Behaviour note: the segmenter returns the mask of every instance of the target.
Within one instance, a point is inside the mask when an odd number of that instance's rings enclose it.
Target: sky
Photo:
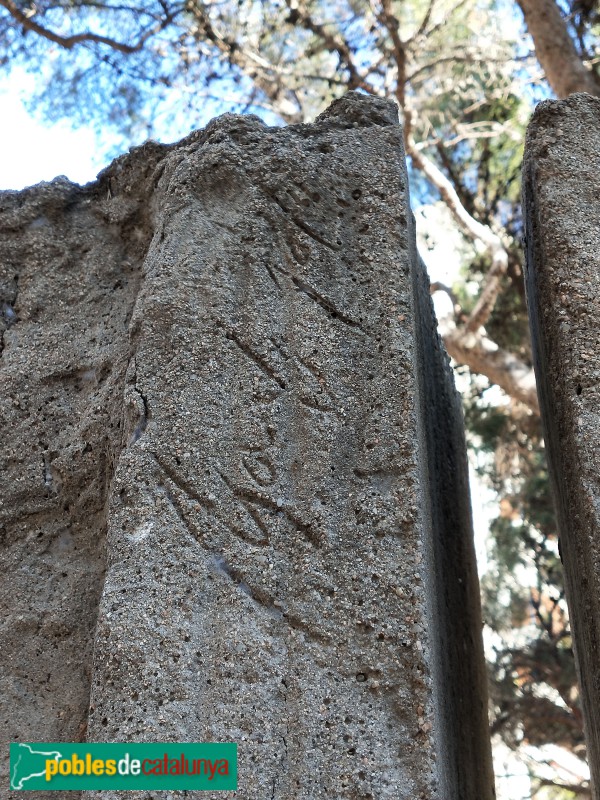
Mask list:
[[[24,100],[33,95],[36,76],[19,67],[11,68],[10,74],[5,74],[0,81],[0,190],[16,190],[63,175],[75,183],[84,184],[95,179],[97,174],[113,159],[103,155],[112,146],[110,141],[100,141],[99,135],[92,127],[79,126],[75,131],[66,120],[54,122],[43,121],[27,110]],[[206,115],[194,125],[189,125],[189,120],[184,119],[183,124],[174,126],[171,119],[156,122],[156,135],[160,141],[175,141],[186,136],[193,127],[202,127],[214,116],[229,110],[231,103],[222,105],[213,98],[204,103]],[[277,120],[264,113],[266,124],[277,125]],[[165,105],[162,110],[165,114],[170,109]],[[222,84],[227,89],[227,81]]]
[[[80,127],[74,131],[67,122],[47,123],[37,119],[27,111],[23,99],[32,93],[35,76],[18,69],[12,71],[9,80],[0,81],[0,173],[0,189],[16,190],[63,175],[77,183],[84,184],[93,180],[107,164],[96,154],[105,151],[98,140],[98,134],[91,128]],[[437,241],[429,251],[420,240],[420,248],[426,260],[431,279],[452,285],[457,278],[460,261],[457,241],[449,242],[450,230],[447,225],[443,241]],[[475,522],[477,555],[480,569],[486,569],[486,537],[489,521],[495,515],[494,494],[485,487],[479,487],[473,493],[473,507]],[[421,210],[416,213],[418,231],[424,226],[436,230],[445,229],[436,218],[434,226]],[[442,292],[435,295],[437,316],[442,316],[449,311],[443,304],[449,300]],[[471,465],[471,481],[477,480]]]
[[[32,93],[35,76],[14,68],[9,76],[0,81],[0,190],[17,190],[62,175],[77,183],[83,184],[93,180],[106,165],[106,157],[97,155],[106,151],[105,142],[100,142],[97,132],[90,127],[71,128],[67,121],[48,123],[37,119],[26,110],[23,100]],[[460,262],[459,243],[452,239],[450,228],[431,218],[437,209],[430,207],[425,211],[417,209],[417,228],[420,235],[420,249],[427,263],[431,279],[450,285],[457,279]],[[490,521],[497,513],[495,495],[477,476],[471,460],[470,472],[475,530],[475,541],[480,571],[487,567],[487,540]],[[529,783],[525,765],[516,761],[513,755],[496,750],[496,760],[498,797],[514,800],[529,797]],[[441,318],[449,312],[447,295],[439,294],[436,298],[436,311]],[[431,231],[437,231],[440,239],[427,246],[422,234],[427,231],[431,240]]]
[[[0,188],[17,190],[62,175],[77,183],[83,184],[93,180],[106,165],[96,153],[104,151],[93,128],[72,129],[66,121],[50,124],[36,119],[26,110],[23,100],[32,89],[35,77],[22,71],[14,71],[9,82],[0,83],[0,153]],[[451,285],[458,279],[461,258],[458,232],[440,218],[439,202],[435,207],[419,208],[416,213],[419,248],[426,261],[431,280]],[[481,482],[471,462],[470,472],[477,558],[480,571],[485,571],[487,564],[487,539],[490,521],[497,514],[495,494]],[[438,292],[434,297],[438,318],[443,317],[451,308],[447,295]],[[425,230],[429,233],[427,244],[423,237]],[[432,231],[437,231],[437,236],[431,237]]]
[[[91,128],[80,127],[74,131],[66,120],[56,123],[43,122],[28,112],[22,100],[32,93],[35,76],[18,69],[12,71],[9,80],[0,81],[0,151],[0,189],[16,190],[63,175],[74,182],[82,184],[92,181],[107,164],[97,154],[105,151],[98,139],[98,134]],[[431,280],[451,285],[457,280],[461,261],[458,235],[456,229],[440,220],[439,203],[434,207],[416,209],[416,217],[419,247],[425,259]],[[490,520],[496,516],[495,494],[481,483],[470,463],[476,550],[480,571],[485,571],[487,564],[487,538]],[[438,319],[448,313],[449,298],[443,293],[437,293],[434,297]],[[437,232],[439,240],[425,242],[422,235],[425,230]]]
[[[29,114],[25,108],[22,98],[30,92],[35,77],[19,70],[12,70],[10,78],[0,81],[0,185],[0,189],[19,189],[44,181],[48,181],[59,175],[64,175],[74,182],[85,183],[95,179],[96,175],[105,165],[95,154],[100,151],[96,133],[91,129],[81,128],[75,131],[65,122],[44,125]]]

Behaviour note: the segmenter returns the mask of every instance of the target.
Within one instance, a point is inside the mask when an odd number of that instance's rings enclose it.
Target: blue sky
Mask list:
[[[69,179],[78,183],[85,183],[93,179],[105,165],[96,154],[103,149],[98,146],[96,135],[91,129],[81,128],[74,132],[66,121],[44,126],[28,113],[23,104],[23,99],[30,92],[35,77],[15,68],[0,84],[0,189],[20,189],[44,180],[50,180],[58,175],[66,175]]]
[[[12,67],[0,80],[0,189],[20,189],[62,175],[77,183],[83,184],[95,179],[96,175],[119,153],[127,149],[126,145],[111,148],[111,142],[107,137],[115,136],[112,145],[121,141],[107,123],[105,137],[100,141],[98,132],[92,127],[79,126],[75,130],[67,119],[52,123],[28,112],[24,101],[35,95],[36,75],[20,67]],[[224,78],[215,91],[224,91],[223,100],[207,95],[204,99],[202,116],[189,119],[183,111],[173,117],[173,102],[162,102],[155,126],[153,137],[166,142],[176,141],[188,134],[195,127],[203,127],[215,116],[234,109],[235,88]],[[268,124],[277,124],[277,120],[266,112],[253,108],[252,113],[259,113]],[[182,99],[174,89],[173,95],[175,104]],[[112,158],[105,154],[112,149]],[[139,140],[130,144],[140,144],[144,139]]]

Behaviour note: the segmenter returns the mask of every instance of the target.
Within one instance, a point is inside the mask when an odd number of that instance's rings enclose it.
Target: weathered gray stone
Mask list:
[[[600,585],[600,383],[600,352],[598,346],[600,326],[600,239],[598,229],[600,214],[600,100],[587,95],[574,95],[565,101],[541,103],[528,129],[524,167],[524,204],[527,250],[526,286],[543,423],[557,511],[568,599],[581,686],[589,759],[596,798],[600,796]]]
[[[119,159],[88,188],[61,183],[5,196],[7,287],[18,273],[18,296],[7,301],[18,317],[5,334],[2,367],[13,381],[6,425],[17,460],[7,471],[11,521],[6,527],[5,609],[19,568],[27,593],[5,627],[8,681],[15,681],[5,738],[71,740],[85,723],[91,644],[94,640],[88,737],[97,741],[237,741],[240,759],[239,797],[250,798],[385,798],[485,800],[493,796],[477,580],[474,563],[459,404],[436,330],[424,271],[416,255],[399,126],[393,104],[350,93],[312,124],[272,130],[253,117],[225,116],[173,147],[150,146]],[[41,654],[46,595],[50,594],[59,655]],[[48,376],[56,374],[60,387],[50,389],[62,417],[41,419]],[[22,690],[25,664],[16,648],[26,639],[32,679]],[[39,225],[54,206],[58,228]],[[67,562],[62,550],[77,544],[77,556]],[[29,692],[30,705],[20,705],[18,691]],[[106,580],[99,596],[106,545]],[[82,674],[73,680],[67,658]],[[28,294],[39,297],[37,317]],[[21,413],[12,396],[31,407]],[[36,454],[28,442],[44,442]]]
[[[93,638],[105,564],[106,507],[109,486],[121,447],[122,398],[130,348],[127,330],[141,278],[141,267],[152,231],[143,200],[153,191],[147,180],[156,164],[157,149],[145,147],[129,160],[135,175],[135,221],[130,224],[123,203],[108,200],[106,180],[84,189],[61,179],[20,192],[0,193],[0,533],[0,697],[2,740],[0,780],[4,797],[8,779],[6,742],[13,740],[78,741],[85,737],[89,699]]]

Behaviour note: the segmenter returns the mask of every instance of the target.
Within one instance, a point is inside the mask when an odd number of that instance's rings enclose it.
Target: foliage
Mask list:
[[[478,451],[489,453],[486,477],[492,481],[500,498],[500,514],[491,525],[492,540],[491,557],[493,567],[482,578],[483,611],[494,655],[489,661],[492,714],[492,732],[515,750],[523,744],[538,747],[557,743],[584,760],[585,751],[579,693],[565,598],[559,545],[539,420],[530,417],[521,425],[505,409],[490,405],[475,394],[465,400],[466,416],[471,444],[475,441]]]

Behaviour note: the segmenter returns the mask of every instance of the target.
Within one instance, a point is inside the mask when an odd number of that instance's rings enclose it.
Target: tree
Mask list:
[[[402,116],[413,192],[421,201],[442,202],[466,242],[463,283],[456,287],[431,286],[451,296],[453,313],[440,323],[448,353],[475,376],[466,404],[468,424],[474,446],[492,454],[485,473],[502,497],[500,516],[495,525],[497,579],[485,585],[487,618],[498,637],[493,686],[494,728],[511,744],[552,740],[580,752],[582,741],[576,683],[545,468],[524,301],[520,204],[520,161],[525,128],[534,98],[586,90],[600,96],[600,80],[596,72],[597,16],[592,0],[573,0],[573,6],[561,8],[554,0],[517,0],[535,47],[536,60],[517,33],[503,36],[503,29],[515,30],[515,13],[491,0],[335,0],[184,0],[156,0],[143,4],[76,0],[0,1],[0,32],[5,66],[42,64],[40,90],[32,102],[45,115],[92,120],[134,141],[151,133],[155,125],[194,119],[198,125],[222,109],[258,113],[270,122],[295,123],[313,118],[330,101],[350,89],[396,99]],[[527,591],[511,580],[515,567],[529,562],[532,579]],[[502,387],[510,402],[488,401],[490,384]],[[514,630],[524,631],[528,612],[534,624],[515,640]]]
[[[457,308],[457,322],[443,333],[447,349],[456,360],[481,373],[537,413],[535,383],[531,366],[517,354],[498,348],[483,330],[508,269],[510,242],[496,208],[486,207],[481,187],[470,187],[464,177],[467,165],[483,175],[498,151],[522,138],[512,122],[518,99],[511,88],[515,70],[509,42],[495,43],[494,19],[469,0],[418,0],[406,8],[386,0],[381,3],[344,0],[335,5],[293,0],[265,3],[249,0],[218,2],[152,3],[141,7],[90,2],[38,3],[27,7],[12,0],[1,0],[0,33],[9,63],[29,62],[33,57],[48,65],[42,95],[47,113],[81,119],[91,113],[99,124],[108,122],[129,132],[147,129],[152,116],[174,114],[183,110],[199,118],[199,100],[218,92],[226,98],[235,90],[239,110],[267,109],[274,117],[289,123],[310,119],[336,96],[351,88],[396,99],[403,114],[406,150],[413,166],[442,198],[465,235],[485,253],[489,263],[481,293],[468,314]]]
[[[495,655],[489,661],[491,698],[493,707],[492,732],[515,750],[527,751],[521,745],[538,748],[558,744],[585,763],[586,753],[578,688],[564,588],[557,531],[553,512],[539,420],[532,416],[517,420],[504,409],[482,403],[475,391],[466,403],[468,436],[476,439],[479,453],[487,451],[493,458],[486,471],[492,478],[500,499],[500,516],[492,523],[493,567],[482,578],[483,609]],[[538,763],[531,774],[540,791],[535,797],[572,798],[575,785],[579,797],[591,797],[589,782],[585,779],[585,764],[580,765],[580,779],[559,780]],[[552,783],[552,789],[568,786],[571,793],[544,795]]]
[[[593,55],[585,41],[585,6],[574,3],[566,20],[555,0],[518,0],[529,32],[533,39],[537,58],[553,91],[560,99],[574,92],[586,92],[597,96],[600,95],[600,79],[596,71],[590,68],[586,62],[592,63]],[[586,17],[590,20],[594,4],[590,3]],[[569,25],[576,26],[569,32]],[[579,13],[578,25],[575,20]]]

